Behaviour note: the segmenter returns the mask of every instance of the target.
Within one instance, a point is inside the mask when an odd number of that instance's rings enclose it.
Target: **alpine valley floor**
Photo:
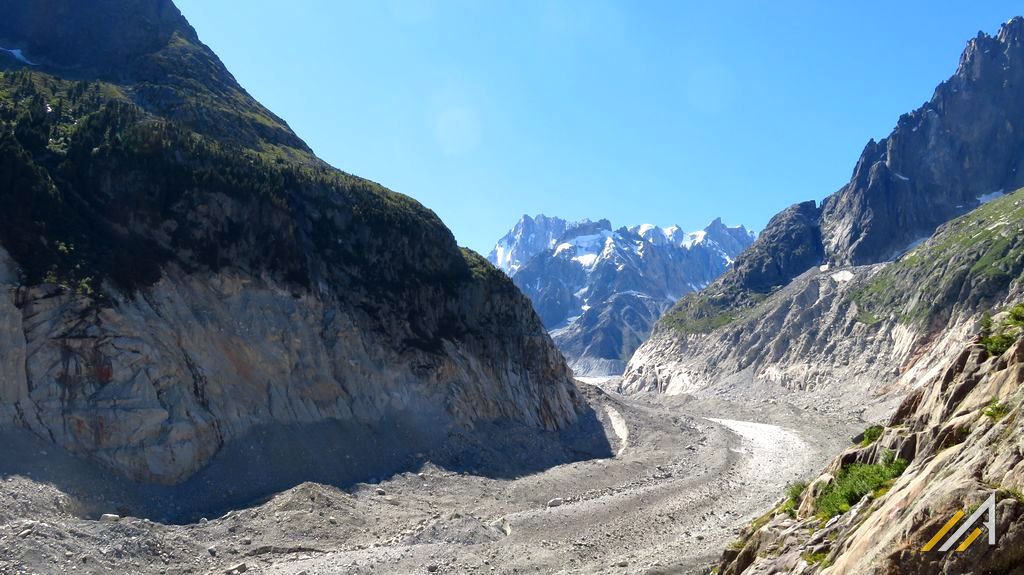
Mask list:
[[[197,574],[241,572],[277,575],[463,573],[705,573],[746,523],[781,498],[787,483],[814,475],[866,425],[859,414],[830,411],[827,405],[794,405],[781,392],[775,401],[753,408],[723,400],[649,394],[622,396],[612,391],[619,383],[614,379],[582,384],[611,441],[615,457],[564,464],[513,479],[493,478],[446,470],[430,463],[374,484],[359,484],[348,490],[307,482],[253,506],[189,524],[162,524],[146,519],[81,517],[83,505],[51,484],[21,474],[0,479],[0,573],[82,573]],[[108,499],[109,513],[117,514],[118,501]]]

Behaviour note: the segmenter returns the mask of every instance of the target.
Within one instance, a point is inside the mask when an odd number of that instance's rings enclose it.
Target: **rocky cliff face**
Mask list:
[[[905,398],[887,424],[855,439],[858,443],[838,456],[823,474],[806,486],[793,487],[788,499],[749,526],[741,538],[725,552],[717,571],[723,575],[771,573],[810,574],[814,573],[845,574],[893,573],[912,574],[1018,573],[1024,559],[1024,464],[1022,457],[1021,409],[1024,402],[1024,346],[1018,342],[1001,354],[989,336],[964,347],[923,386]],[[985,531],[965,550],[939,551],[944,539],[927,551],[921,550],[959,510],[966,514],[955,526],[959,528],[988,497],[995,496],[995,544],[990,546],[985,518],[976,524]],[[954,541],[954,549],[963,542],[974,526]]]
[[[742,227],[727,227],[718,218],[702,231],[686,233],[676,226],[665,229],[646,224],[613,231],[609,220],[566,224],[564,234],[546,242],[548,247],[538,251],[522,265],[512,271],[513,280],[529,298],[577,375],[619,375],[633,352],[647,337],[655,321],[682,295],[703,288],[727,269],[735,257],[750,245],[753,236]],[[525,219],[499,243],[500,253],[528,253],[527,249],[517,244],[505,244],[510,237],[536,238],[545,236],[535,233],[523,235]],[[563,221],[540,216],[533,221]]]
[[[776,216],[752,247],[739,257],[732,269],[702,292],[684,297],[660,323],[653,336],[634,356],[626,372],[626,389],[702,389],[721,383],[777,382],[792,390],[831,384],[867,392],[903,386],[893,382],[917,378],[914,366],[955,333],[962,344],[975,316],[965,312],[983,300],[998,301],[998,293],[974,290],[975,300],[957,302],[955,294],[941,294],[930,309],[920,306],[897,317],[865,310],[878,292],[928,299],[910,273],[888,285],[862,284],[882,266],[912,249],[947,221],[1022,185],[1020,163],[1024,155],[1024,140],[1014,126],[1020,121],[1024,70],[1024,19],[1016,18],[1005,24],[994,38],[982,33],[968,44],[955,75],[937,88],[932,100],[913,113],[903,116],[890,137],[867,145],[849,183],[817,207],[812,201],[791,207]],[[974,280],[984,275],[975,268],[967,275]],[[971,250],[964,246],[955,252],[967,255]],[[971,289],[958,285],[948,289]]]
[[[819,264],[824,256],[821,246],[820,212],[816,208],[814,202],[805,202],[790,207],[773,217],[748,254],[737,259],[736,266],[725,285],[736,283],[743,288],[763,293],[784,285],[791,279],[789,270],[806,270]]]
[[[564,362],[528,303],[507,278],[473,253],[459,249],[437,216],[410,199],[322,164],[287,127],[243,92],[169,1],[107,0],[95,3],[57,1],[4,3],[0,47],[22,50],[25,60],[0,59],[0,415],[0,427],[17,427],[138,480],[174,484],[191,476],[236,439],[254,430],[329,421],[386,428],[392,421],[435,438],[492,422],[545,430],[566,429],[586,410]]]
[[[834,263],[861,264],[883,261],[901,253],[910,243],[930,235],[938,225],[978,205],[980,199],[1024,186],[1024,135],[1016,128],[1024,114],[1021,92],[1024,88],[1024,19],[1017,17],[1006,23],[995,37],[982,33],[968,42],[955,75],[937,87],[931,100],[919,109],[901,117],[891,135],[879,142],[869,142],[856,165],[851,183],[825,200],[822,209],[822,232],[826,254]]]

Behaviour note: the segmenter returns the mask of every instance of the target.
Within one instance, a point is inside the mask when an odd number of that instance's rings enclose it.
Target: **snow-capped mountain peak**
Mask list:
[[[699,231],[693,232],[686,234],[686,238],[681,242],[680,247],[688,249],[698,244],[703,243],[707,235],[705,231],[701,230]]]
[[[646,338],[654,322],[678,297],[706,286],[730,266],[735,257],[753,241],[754,236],[741,226],[727,227],[718,218],[702,230],[686,232],[676,225],[663,228],[650,223],[613,230],[609,220],[567,222],[559,218],[525,216],[498,244],[489,259],[504,270],[533,302],[536,310],[578,373],[614,373],[621,370],[632,351]]]
[[[602,229],[595,233],[585,234],[563,239],[554,249],[551,257],[567,257],[585,268],[592,268],[600,258],[607,257],[614,250],[616,233]]]
[[[517,224],[502,238],[498,242],[488,257],[492,263],[510,275],[514,274],[526,261],[538,253],[553,248],[560,237],[564,234],[569,223],[560,218],[548,217],[542,214],[534,217],[524,214]]]

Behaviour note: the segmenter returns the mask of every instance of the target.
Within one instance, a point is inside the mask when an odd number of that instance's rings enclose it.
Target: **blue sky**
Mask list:
[[[776,211],[796,201],[823,198],[846,182],[867,139],[885,137],[901,115],[929,99],[935,86],[954,72],[964,44],[980,30],[995,34],[1000,24],[1024,9],[1007,1],[729,2],[562,0],[313,0],[224,2],[177,0],[179,7],[246,89],[281,117],[328,163],[414,197],[439,214],[461,243],[484,253],[523,213],[610,219],[615,226],[648,223],[699,229],[716,216],[759,230]]]

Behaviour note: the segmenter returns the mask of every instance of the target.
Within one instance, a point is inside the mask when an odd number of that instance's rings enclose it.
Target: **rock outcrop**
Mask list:
[[[1002,354],[993,355],[979,340],[961,349],[928,383],[906,397],[876,439],[857,437],[859,443],[837,456],[823,474],[798,494],[799,487],[793,490],[789,499],[749,526],[742,537],[725,552],[716,572],[723,575],[783,573],[800,574],[825,573],[832,575],[886,573],[916,574],[1017,573],[1024,562],[1024,436],[1021,432],[1021,411],[1024,405],[1024,344],[1018,342]],[[984,532],[964,550],[939,551],[942,542],[926,551],[922,549],[958,511],[966,512],[956,527],[992,495],[995,499],[995,544],[990,546],[986,521],[976,523]],[[878,477],[872,485],[853,487],[845,479],[859,466],[861,477]],[[901,472],[896,478],[887,480],[862,470],[880,470],[889,467]],[[831,506],[841,488],[845,491],[838,509]],[[966,538],[970,528],[954,542],[957,548]]]
[[[804,271],[821,263],[825,255],[821,247],[820,213],[813,201],[794,205],[774,216],[748,252],[737,259],[730,280],[746,289],[762,293],[784,285],[792,278],[794,269]]]
[[[0,384],[0,428],[19,428],[139,481],[173,484],[191,477],[233,441],[255,430],[330,421],[387,429],[386,423],[436,438],[491,423],[551,431],[570,428],[588,408],[574,386],[570,372],[531,307],[506,276],[469,250],[460,250],[436,215],[407,197],[326,166],[278,119],[245,94],[169,1],[106,0],[94,3],[51,0],[3,4],[0,46],[22,50],[29,62],[0,58]]]
[[[995,37],[982,33],[969,41],[954,75],[937,87],[931,100],[919,109],[901,117],[891,135],[879,142],[869,142],[856,165],[851,182],[827,199],[822,206],[822,234],[826,253],[832,262],[846,264],[874,263],[892,258],[913,242],[930,235],[938,225],[977,206],[982,198],[1024,186],[1024,135],[1016,126],[1024,115],[1024,101],[1020,96],[1024,86],[1024,18],[1017,17],[1004,24]]]

